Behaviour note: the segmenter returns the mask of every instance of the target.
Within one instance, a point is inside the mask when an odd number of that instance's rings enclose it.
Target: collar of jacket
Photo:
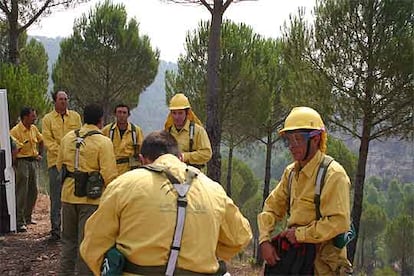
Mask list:
[[[53,111],[53,113],[55,117],[61,116],[62,114],[57,112],[54,108]],[[65,116],[69,116],[69,112],[70,112],[67,108],[65,112],[63,115]]]
[[[132,131],[132,127],[131,124],[133,123],[128,122],[127,124],[127,128],[126,130],[130,132]],[[115,122],[112,127],[111,130],[114,130],[118,128],[119,131],[119,129],[117,123]]]
[[[306,176],[306,177],[310,178],[315,174],[318,167],[323,158],[324,154],[319,150],[318,150],[313,157],[301,170]],[[295,170],[298,174],[299,170],[299,164],[296,160],[295,165]]]

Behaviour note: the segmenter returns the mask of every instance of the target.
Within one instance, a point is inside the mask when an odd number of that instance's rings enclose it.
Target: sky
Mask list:
[[[167,61],[176,62],[179,55],[184,53],[184,49],[185,37],[187,32],[196,29],[200,20],[209,20],[211,16],[207,9],[203,6],[175,4],[164,0],[113,0],[113,3],[121,3],[125,5],[129,17],[134,17],[139,23],[139,29],[140,33],[149,36],[152,47],[160,49],[160,59]],[[224,15],[224,19],[229,19],[237,23],[244,23],[251,26],[255,32],[260,34],[268,38],[271,37],[275,38],[280,36],[280,28],[289,18],[289,14],[296,14],[299,7],[305,7],[309,17],[316,0],[249,0],[230,4]],[[71,35],[74,20],[89,12],[91,8],[95,7],[101,0],[93,0],[85,4],[82,4],[73,9],[54,11],[50,16],[42,18],[39,22],[29,27],[28,34],[34,36],[59,37],[67,37]]]

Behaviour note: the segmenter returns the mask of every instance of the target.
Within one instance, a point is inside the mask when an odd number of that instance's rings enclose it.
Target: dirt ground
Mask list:
[[[61,242],[48,242],[50,228],[49,215],[49,200],[47,196],[43,194],[39,194],[34,212],[33,219],[38,223],[35,225],[29,225],[27,233],[11,233],[4,236],[0,237],[0,276],[13,276],[17,275],[21,276],[38,275],[57,275],[60,261]],[[242,276],[259,275],[258,269],[254,269],[248,264],[244,264],[236,261],[228,265],[231,275],[238,275]]]

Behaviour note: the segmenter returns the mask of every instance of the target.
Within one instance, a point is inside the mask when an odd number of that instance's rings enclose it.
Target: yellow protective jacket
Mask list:
[[[85,138],[80,148],[79,161],[79,170],[83,172],[88,172],[99,171],[103,178],[105,186],[117,176],[117,171],[112,144],[108,137],[99,134],[95,134]],[[75,153],[76,145],[76,136],[75,131],[71,131],[62,138],[57,159],[57,169],[61,170],[62,166],[66,165],[68,171],[74,172]],[[62,202],[77,204],[99,204],[99,199],[92,199],[85,197],[78,197],[74,195],[74,179],[68,176],[63,183],[61,198]],[[84,124],[80,130],[80,137],[92,130],[99,130],[97,126],[88,124]]]
[[[103,134],[111,139],[110,135],[111,129],[111,125],[113,130],[113,139],[112,141],[115,154],[117,160],[125,158],[133,157],[135,153],[137,156],[140,152],[143,140],[143,134],[141,128],[135,124],[136,139],[137,145],[136,153],[133,145],[132,130],[131,123],[128,123],[127,129],[121,138],[119,130],[116,123],[113,124],[109,124],[105,126],[102,130]],[[130,165],[127,161],[127,163],[123,163],[117,164],[118,172],[118,176],[125,172],[130,170]],[[138,156],[135,157],[139,160]]]
[[[125,173],[109,184],[102,197],[97,211],[90,217],[85,226],[85,236],[80,248],[81,255],[95,275],[99,275],[101,266],[105,252],[114,245],[118,248],[129,261],[142,266],[157,266],[166,265],[168,258],[176,223],[177,195],[171,184],[163,174],[149,171],[142,168]],[[248,220],[241,213],[235,204],[226,194],[222,186],[201,173],[193,180],[187,195],[188,202],[182,241],[177,264],[178,268],[201,273],[214,273],[218,268],[217,258],[228,260],[245,247],[251,239],[252,235]],[[159,157],[152,165],[167,167],[176,178],[184,183],[186,165],[170,153]]]
[[[47,156],[48,168],[55,166],[59,149],[60,142],[64,135],[68,133],[69,131],[81,128],[82,124],[80,115],[75,111],[71,110],[67,110],[63,116],[54,110],[44,116],[42,120],[42,133],[44,140],[45,147],[47,148]]]
[[[289,227],[296,227],[295,235],[298,242],[303,243],[313,243],[318,244],[317,249],[317,254],[315,262],[315,271],[317,275],[334,275],[339,267],[348,264],[346,257],[346,248],[340,249],[334,247],[332,240],[335,236],[348,230],[350,225],[350,180],[342,166],[338,162],[333,161],[328,168],[320,199],[320,209],[322,216],[319,220],[316,220],[316,213],[314,200],[316,176],[320,164],[323,160],[324,156],[322,152],[318,151],[315,155],[300,171],[297,163],[290,164],[285,170],[279,183],[266,200],[262,211],[258,216],[259,238],[260,243],[271,239],[271,234],[275,227],[276,223],[282,221],[287,212],[288,204],[288,179],[290,171],[294,168],[295,172],[291,187],[290,215],[287,225]]]
[[[10,130],[10,134],[18,149],[17,158],[32,157],[36,157],[39,155],[38,148],[39,143],[43,142],[43,137],[36,126],[32,124],[28,130],[24,125],[20,122]]]
[[[180,151],[183,153],[184,158],[183,162],[190,164],[203,165],[207,163],[212,157],[212,153],[210,141],[207,133],[203,127],[195,123],[194,135],[192,151],[190,153],[190,121],[187,119],[184,126],[179,132],[173,124],[170,129],[167,129],[176,139],[178,143]]]

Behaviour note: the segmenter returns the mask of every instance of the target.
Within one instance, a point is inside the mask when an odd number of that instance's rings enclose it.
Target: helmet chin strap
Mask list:
[[[306,153],[304,157],[301,161],[305,161],[308,157],[310,152],[310,144],[311,138],[312,137],[308,138],[307,144]]]

